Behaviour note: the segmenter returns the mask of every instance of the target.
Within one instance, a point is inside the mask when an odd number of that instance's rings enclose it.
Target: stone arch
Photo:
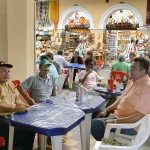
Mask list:
[[[77,6],[74,6],[68,9],[63,13],[62,14],[60,17],[58,25],[58,28],[56,29],[64,29],[65,27],[66,22],[68,18],[70,15],[71,14],[77,11],[81,11],[82,12],[86,15],[90,22],[90,28],[94,28],[94,24],[93,19],[90,13],[85,9],[81,7]]]
[[[109,18],[112,14],[118,10],[123,9],[129,10],[133,12],[138,20],[139,22],[139,26],[143,26],[144,22],[141,15],[137,9],[127,4],[118,4],[116,5],[115,5],[106,10],[102,17],[101,18],[99,24],[99,28],[104,30],[105,28],[106,30],[106,24]]]

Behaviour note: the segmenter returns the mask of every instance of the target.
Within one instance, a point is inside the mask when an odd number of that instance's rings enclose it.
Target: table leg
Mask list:
[[[80,124],[80,130],[81,140],[81,144],[82,150],[86,150],[86,138],[85,135],[86,137],[85,129],[86,123],[85,125],[85,120],[83,120]]]
[[[86,144],[86,150],[90,150],[90,142],[91,128],[91,117],[92,113],[87,113],[89,114],[85,114],[85,125],[86,123],[85,130]]]
[[[13,150],[13,146],[14,132],[14,127],[10,125],[9,128],[9,141],[8,150]]]
[[[82,70],[83,69],[78,69],[78,75]]]
[[[70,68],[68,69],[69,71],[69,88],[72,89],[73,78],[74,72],[74,68]]]
[[[59,136],[51,136],[52,144],[52,150],[62,150],[62,142],[63,136],[61,135]]]
[[[40,150],[46,150],[46,136],[45,135],[41,135],[40,133]]]

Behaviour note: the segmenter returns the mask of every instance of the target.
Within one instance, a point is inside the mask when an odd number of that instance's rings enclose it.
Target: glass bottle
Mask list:
[[[82,92],[83,88],[82,90],[82,85],[83,84],[79,83],[77,88],[76,91],[76,102],[81,101],[82,101],[83,95],[82,97],[83,94],[83,90]]]

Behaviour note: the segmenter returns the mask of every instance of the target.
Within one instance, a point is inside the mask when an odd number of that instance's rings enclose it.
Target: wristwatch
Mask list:
[[[113,123],[116,124],[117,124],[117,120],[115,119],[113,119]]]

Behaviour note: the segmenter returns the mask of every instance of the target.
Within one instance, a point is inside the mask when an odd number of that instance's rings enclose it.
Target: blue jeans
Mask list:
[[[103,124],[104,119],[105,120],[108,120],[108,118],[95,118],[97,119],[92,119],[91,128],[91,133],[93,136],[97,141],[102,141],[100,140],[104,137],[105,127]],[[122,129],[121,132],[122,134],[131,135],[135,135],[138,133],[132,128],[130,129]],[[115,129],[112,129],[111,132],[115,132]]]

